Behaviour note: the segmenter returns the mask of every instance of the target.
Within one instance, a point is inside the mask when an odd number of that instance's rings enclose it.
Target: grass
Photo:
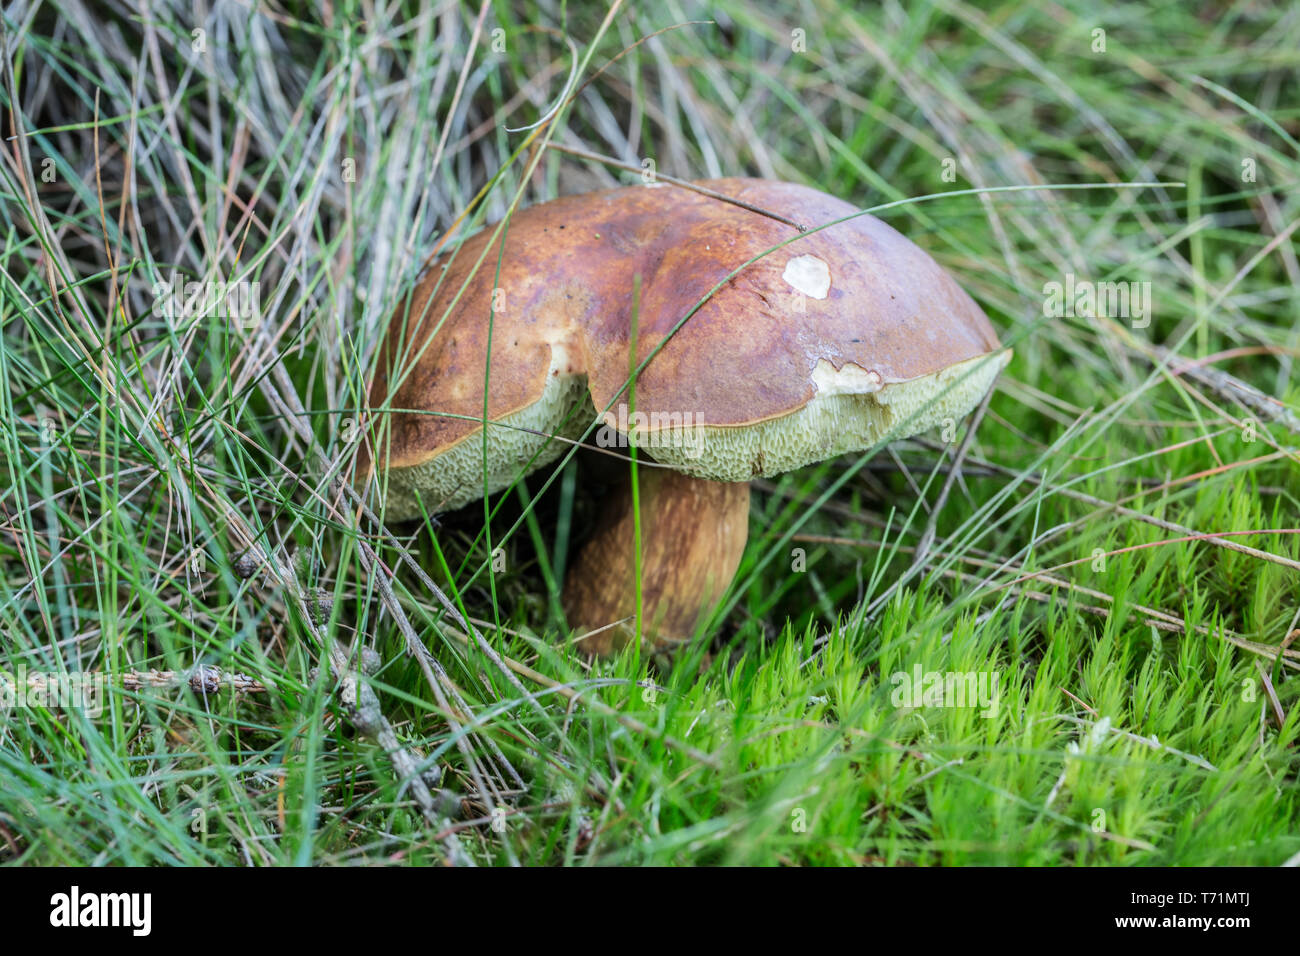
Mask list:
[[[742,3],[617,6],[517,2],[493,7],[342,4],[318,20],[312,6],[222,6],[202,20],[164,8],[57,2],[5,12],[0,206],[0,672],[105,672],[116,688],[98,717],[70,708],[11,708],[0,723],[0,861],[13,864],[493,864],[1275,865],[1299,860],[1297,769],[1300,533],[1296,452],[1300,190],[1300,19],[1289,8],[1226,4],[1204,19],[1179,6],[892,4],[870,11],[818,0],[762,12]],[[457,223],[495,223],[514,205],[639,179],[639,173],[538,146],[547,140],[683,178],[749,174],[806,182],[878,213],[937,257],[985,308],[1014,356],[958,462],[970,423],[755,484],[749,545],[725,614],[671,662],[633,655],[591,665],[567,649],[556,585],[599,504],[585,456],[540,472],[488,504],[383,530],[346,493],[377,345],[428,252]],[[1151,283],[1150,321],[1045,315],[1046,284],[1084,279]],[[157,288],[174,277],[259,285],[255,319],[157,307]],[[916,670],[997,677],[997,708],[900,701],[900,677]],[[248,677],[255,689],[194,688],[149,670],[188,674],[197,664]],[[582,93],[536,130],[562,96],[570,75]]]

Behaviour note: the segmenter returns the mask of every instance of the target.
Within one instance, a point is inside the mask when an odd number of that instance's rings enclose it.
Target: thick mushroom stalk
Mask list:
[[[656,648],[670,647],[689,640],[720,600],[736,573],[748,537],[749,483],[719,482],[693,478],[667,468],[642,467],[637,474],[641,535],[640,575],[642,606],[641,630],[644,640]],[[584,653],[605,656],[635,639],[637,606],[634,510],[629,479],[608,502],[605,519],[582,548],[564,583],[563,606],[577,637],[576,646]]]

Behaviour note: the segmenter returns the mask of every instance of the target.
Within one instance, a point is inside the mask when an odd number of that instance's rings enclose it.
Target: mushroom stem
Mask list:
[[[718,482],[690,477],[666,468],[641,468],[637,476],[641,531],[642,634],[654,647],[661,648],[689,640],[702,620],[712,612],[734,577],[747,541],[750,486],[744,482]],[[580,634],[576,645],[585,653],[605,656],[631,641],[636,629],[636,564],[634,550],[634,511],[629,477],[608,501],[606,519],[583,546],[565,581],[563,604],[570,625]]]

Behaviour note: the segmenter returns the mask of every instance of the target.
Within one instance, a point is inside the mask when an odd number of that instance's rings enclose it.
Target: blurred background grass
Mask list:
[[[9,710],[0,726],[0,859],[8,863],[343,863],[1276,864],[1297,861],[1297,500],[1295,426],[1300,204],[1300,10],[1289,4],[881,4],[563,4],[85,4],[59,1],[5,6],[0,286],[0,671],[188,672],[203,664],[257,680],[261,690],[162,688],[116,693],[100,718],[73,710]],[[505,564],[493,570],[480,507],[442,516],[438,526],[381,528],[346,491],[373,357],[389,318],[436,241],[458,222],[496,222],[512,204],[640,180],[639,174],[538,146],[544,139],[680,178],[753,175],[800,181],[873,208],[949,267],[1016,351],[939,514],[930,514],[953,465],[953,436],[930,435],[756,485],[748,549],[730,610],[712,634],[672,662],[587,663],[564,648],[554,582],[600,499],[581,455],[539,496],[546,473],[499,497],[490,535]],[[1151,324],[1044,315],[1045,285],[1067,277],[1152,283]],[[921,669],[999,675],[998,711],[895,705],[891,675]],[[156,285],[174,278],[259,284],[256,320],[158,314]],[[591,78],[542,133],[509,132],[536,123]],[[344,706],[358,670],[375,696]],[[933,547],[912,574],[913,555],[933,520]]]

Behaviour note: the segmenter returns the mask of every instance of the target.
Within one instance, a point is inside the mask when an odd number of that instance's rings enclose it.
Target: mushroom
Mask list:
[[[802,235],[790,222],[815,227],[856,214],[853,206],[806,186],[750,179],[723,179],[698,184],[737,203],[673,186],[635,186],[559,199],[516,213],[509,221],[496,285],[498,245],[485,229],[428,269],[391,325],[371,390],[371,405],[391,408],[391,430],[373,456],[387,480],[386,515],[398,519],[445,511],[499,490],[556,458],[601,415],[598,444],[637,445],[639,453],[641,632],[659,647],[689,639],[729,586],[746,545],[750,481],[921,432],[966,414],[982,399],[1009,358],[980,308],[930,256],[883,222],[865,214]],[[633,497],[627,486],[601,505],[601,519],[566,578],[562,603],[585,651],[602,655],[624,644],[637,629]],[[650,359],[629,389],[632,341],[637,368]],[[375,471],[364,454],[359,473]]]

